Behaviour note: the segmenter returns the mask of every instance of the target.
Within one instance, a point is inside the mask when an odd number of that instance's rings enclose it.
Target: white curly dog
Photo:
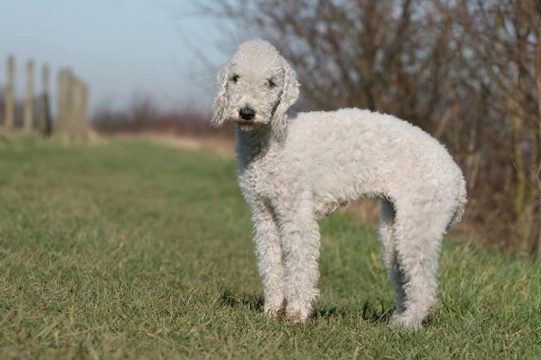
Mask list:
[[[381,198],[380,238],[383,246],[383,258],[397,293],[396,310],[389,323],[418,330],[436,302],[438,262],[443,234],[462,217],[466,200],[465,180],[460,169],[440,143],[422,130],[392,116],[358,109],[342,109],[332,112],[295,113],[289,109],[299,96],[299,84],[291,67],[272,45],[262,39],[243,42],[230,61],[217,75],[218,93],[213,103],[212,124],[218,126],[229,120],[236,123],[238,180],[244,196],[252,212],[255,225],[255,242],[258,267],[264,287],[264,312],[272,317],[284,316],[295,323],[304,323],[309,319],[318,294],[318,264],[320,237],[317,220],[331,213],[345,204],[363,197]]]

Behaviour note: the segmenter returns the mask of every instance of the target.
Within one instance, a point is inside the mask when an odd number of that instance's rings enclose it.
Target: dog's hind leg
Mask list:
[[[414,218],[405,216],[401,218],[399,210],[396,217],[394,229],[398,268],[397,273],[401,275],[405,297],[401,305],[391,319],[391,324],[401,325],[414,330],[422,327],[422,322],[436,304],[437,286],[437,274],[442,238],[449,220],[446,215],[438,213],[437,208],[432,211],[426,211]]]
[[[389,277],[393,285],[396,292],[396,313],[398,314],[404,311],[404,305],[405,295],[403,274],[400,270],[394,236],[393,224],[395,215],[393,207],[389,201],[382,199],[381,202],[381,212],[379,224],[379,235],[382,246],[383,259],[388,271]]]

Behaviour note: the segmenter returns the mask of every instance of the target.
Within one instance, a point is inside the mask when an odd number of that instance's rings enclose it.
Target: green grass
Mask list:
[[[440,305],[422,332],[412,333],[386,328],[385,321],[393,306],[393,294],[382,262],[375,231],[340,213],[322,222],[321,296],[312,325],[294,326],[265,318],[261,311],[262,291],[254,263],[250,215],[236,186],[234,162],[205,152],[183,151],[135,141],[109,140],[94,146],[65,146],[55,142],[0,136],[0,358],[139,358],[143,359],[206,358],[300,358],[418,359],[435,358],[482,359],[536,359],[541,355],[541,273],[539,263],[530,263],[463,244],[445,243],[440,272]]]

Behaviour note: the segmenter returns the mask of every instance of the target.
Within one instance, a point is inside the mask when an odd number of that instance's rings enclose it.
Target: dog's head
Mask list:
[[[287,62],[272,45],[265,41],[259,40],[251,40],[241,44],[227,65],[217,75],[218,93],[214,100],[212,109],[213,113],[211,122],[214,126],[219,126],[228,120],[234,121],[241,130],[250,131],[258,127],[270,125],[271,130],[275,136],[280,137],[284,135],[287,125],[287,118],[286,113],[290,106],[297,100],[299,93],[299,85],[295,73]]]

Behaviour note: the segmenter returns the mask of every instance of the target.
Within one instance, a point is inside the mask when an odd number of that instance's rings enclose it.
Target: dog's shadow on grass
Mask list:
[[[233,308],[242,306],[243,307],[247,307],[250,311],[263,312],[264,306],[264,297],[250,294],[237,294],[230,290],[226,289],[221,292],[220,297],[220,302]]]
[[[386,306],[381,299],[377,304],[369,300],[365,300],[362,306],[362,309],[360,313],[362,319],[375,324],[386,323],[388,322],[395,307]],[[321,306],[316,308],[312,317],[313,320],[339,318],[346,318],[351,316],[356,317],[359,315],[359,310],[349,308],[347,309],[333,306],[329,307]]]
[[[378,303],[371,302],[367,300],[363,303],[362,312],[362,319],[376,324],[384,323],[388,323],[394,310],[394,306],[386,306],[382,300],[378,298]]]
[[[240,307],[244,307],[251,311],[260,312],[264,312],[264,300],[263,296],[250,294],[237,294],[231,290],[227,289],[221,292],[220,297],[220,302],[233,308]],[[363,320],[376,324],[387,323],[389,320],[394,308],[387,306],[380,300],[377,304],[368,300],[363,303],[361,314]],[[312,315],[312,320],[344,318],[352,315],[353,309],[339,308],[335,306],[317,306]]]

